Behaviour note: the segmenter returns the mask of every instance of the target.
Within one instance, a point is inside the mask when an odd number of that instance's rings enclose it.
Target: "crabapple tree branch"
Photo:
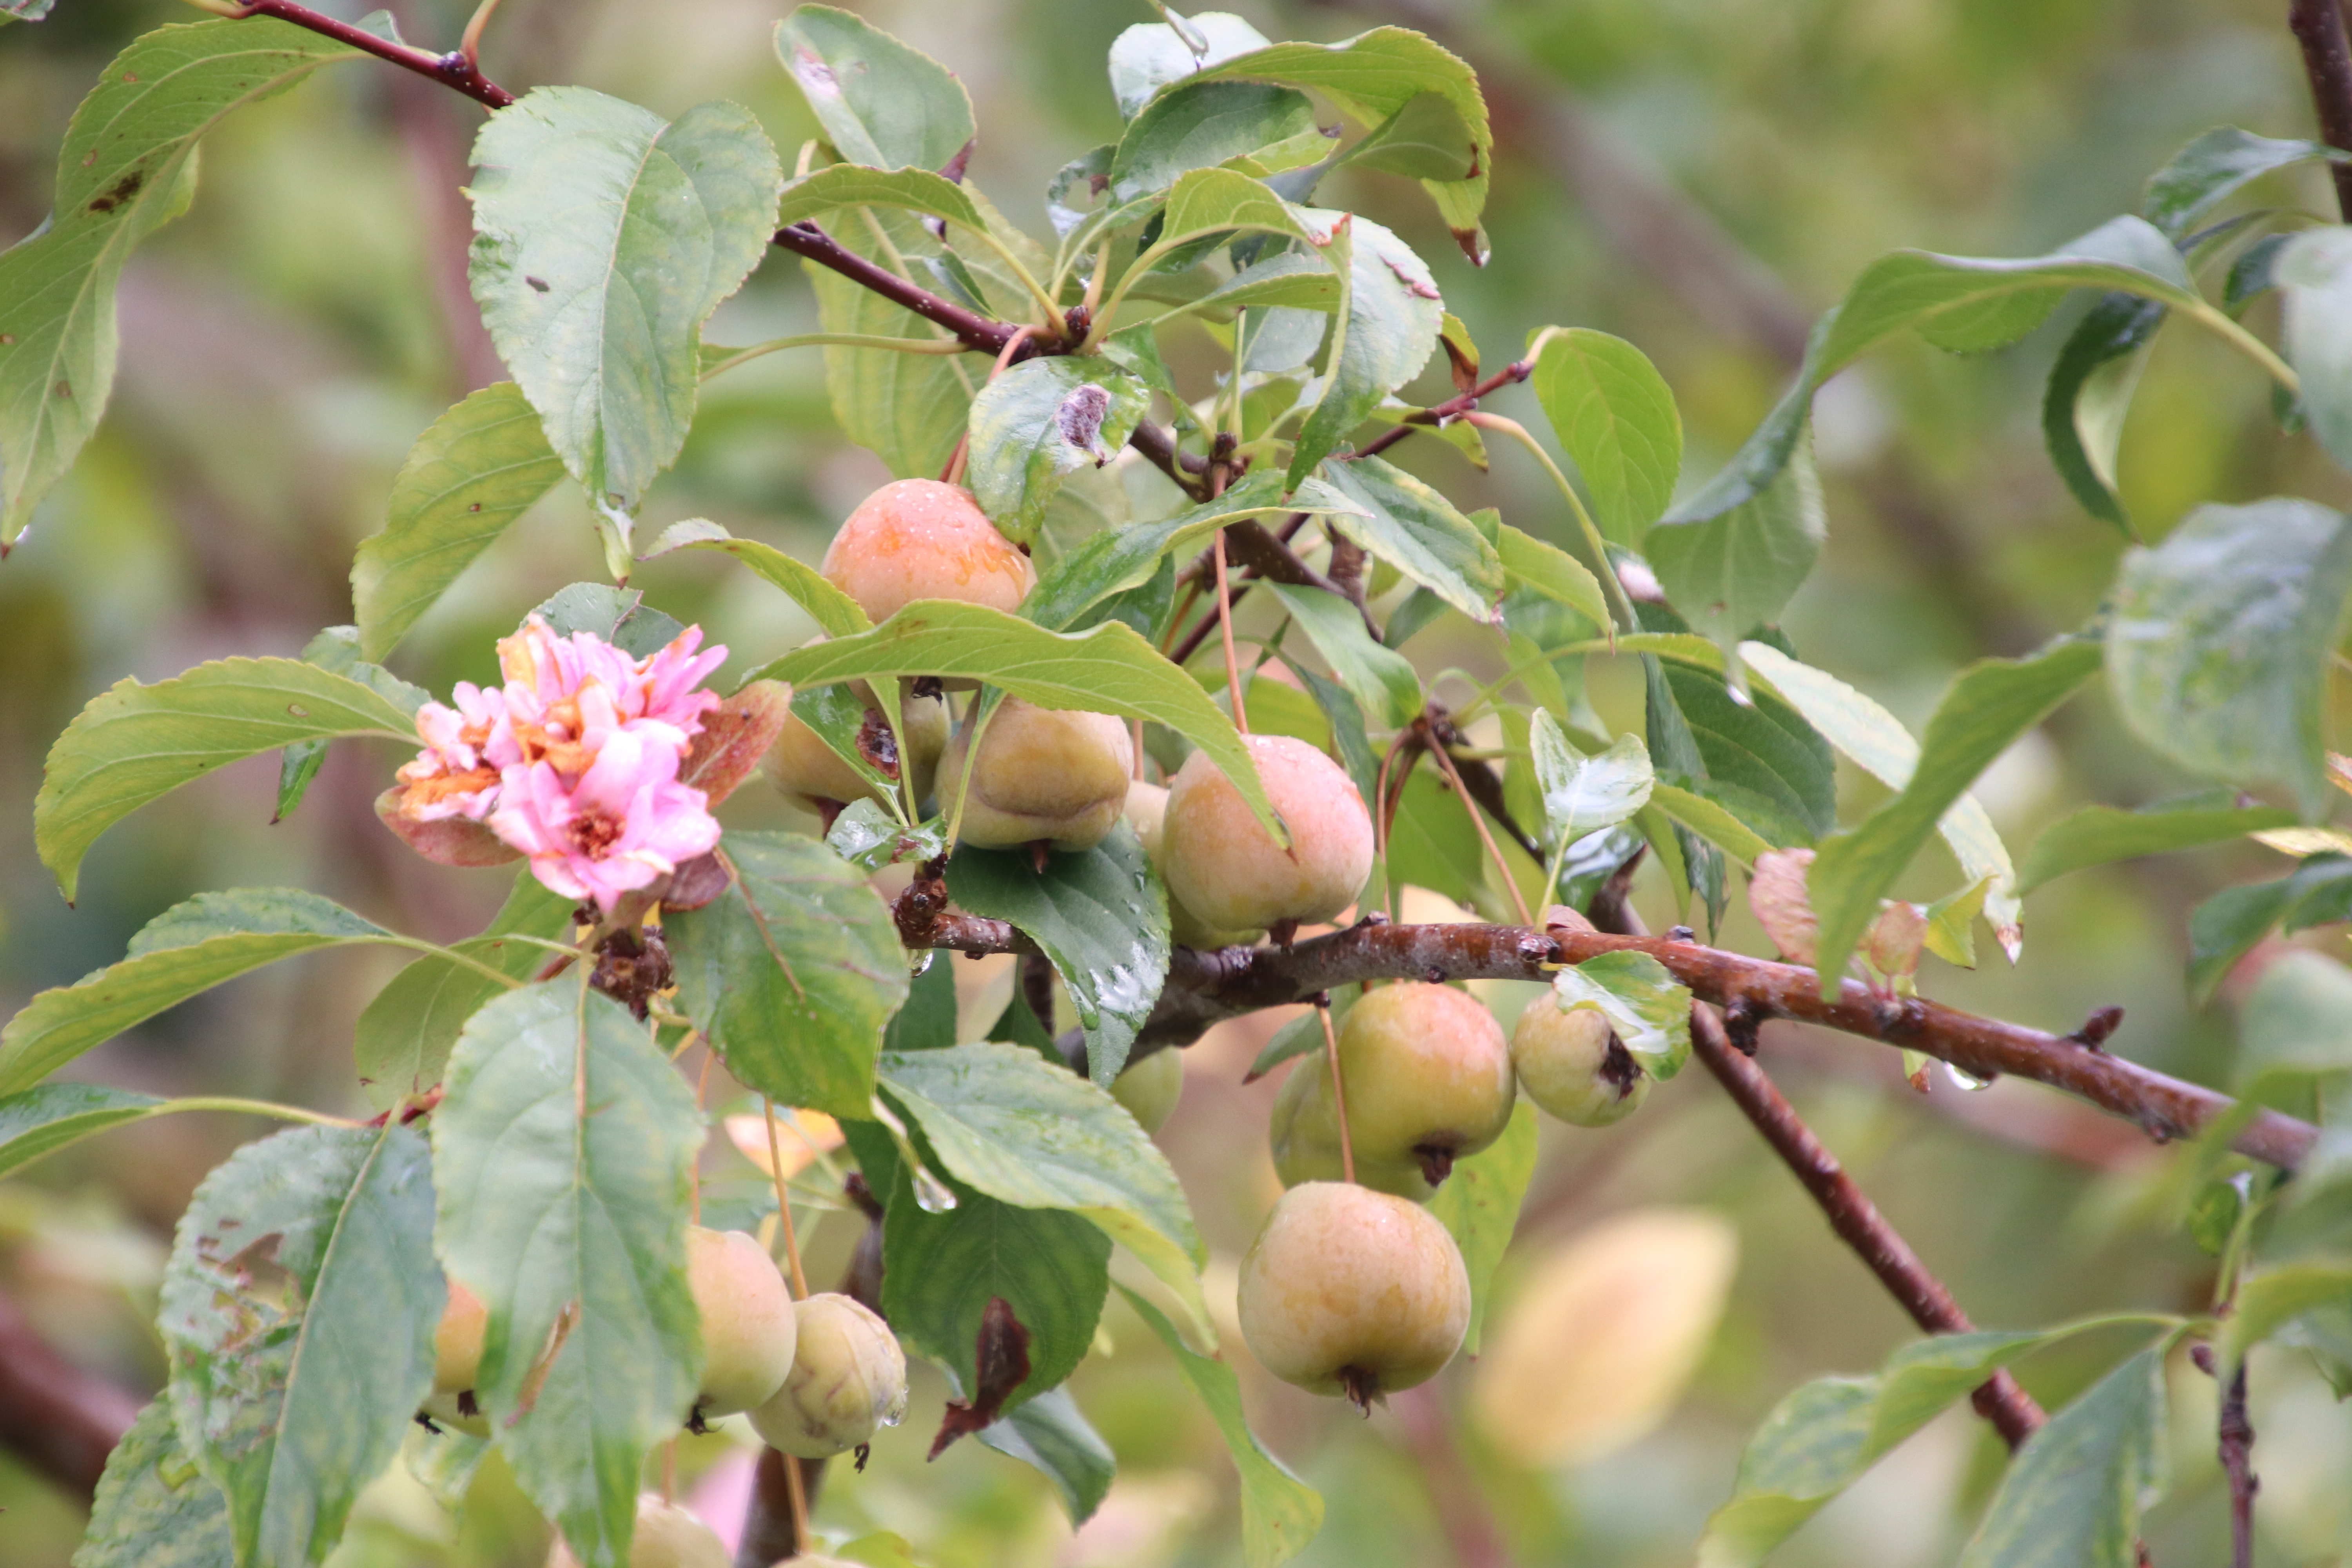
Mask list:
[[[289,0],[255,0],[224,13],[236,19],[267,16],[289,22],[440,83],[495,110],[514,103],[516,95],[483,76],[476,60],[462,49],[441,56],[392,41]]]
[[[1656,959],[1701,1001],[1739,1010],[1744,1019],[1789,1018],[1933,1056],[1980,1079],[2008,1074],[2056,1087],[2137,1125],[2159,1142],[2195,1135],[2237,1108],[2230,1097],[2137,1065],[2078,1039],[1963,1012],[1923,998],[1884,996],[1850,979],[1824,998],[1813,971],[1668,938],[1620,936],[1554,926],[1547,930],[1475,923],[1415,925],[1370,921],[1284,949],[1274,947],[1176,950],[1162,994],[1135,1048],[1139,1052],[1192,1043],[1216,1024],[1268,1007],[1299,1004],[1336,986],[1384,978],[1548,980],[1554,968],[1616,951],[1643,952]],[[948,911],[942,892],[919,913],[903,894],[898,910],[901,934],[910,947],[938,947],[976,954],[1025,951],[1028,945],[1007,923]],[[2254,1113],[2234,1135],[2233,1148],[2283,1168],[2299,1165],[2318,1134],[2310,1124],[2266,1109]]]
[[[2352,47],[2347,47],[2346,26],[2337,0],[2291,0],[2288,24],[2301,49],[2321,136],[2330,146],[2352,150]],[[2352,165],[2338,163],[2330,167],[2341,216],[2352,221]]]

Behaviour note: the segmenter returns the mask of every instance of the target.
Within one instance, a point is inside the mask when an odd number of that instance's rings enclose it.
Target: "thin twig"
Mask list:
[[[259,16],[281,20],[320,35],[443,84],[496,110],[516,102],[515,95],[483,76],[475,61],[461,49],[444,56],[393,42],[290,0],[254,0],[231,14],[241,19]]]
[[[2301,48],[2321,137],[2331,146],[2352,151],[2352,47],[2347,47],[2346,27],[2337,0],[2291,0],[2288,25]],[[2352,166],[2340,163],[2330,165],[2341,216],[2352,222]]]
[[[795,1555],[807,1556],[812,1541],[807,1489],[799,1463],[788,1455],[784,1459],[783,1469],[791,1507]]]
[[[2231,1501],[2232,1568],[2252,1568],[2254,1545],[2253,1510],[2260,1483],[2251,1466],[2251,1451],[2255,1436],[2249,1418],[2247,1404],[2247,1367],[2242,1359],[2222,1394],[2218,1424],[2218,1454],[2229,1485]]]
[[[1454,760],[1443,745],[1433,743],[1426,748],[1452,784],[1470,819],[1486,853],[1501,878],[1523,925],[1533,926],[1534,919],[1510,867],[1503,857],[1476,802],[1472,799]]]

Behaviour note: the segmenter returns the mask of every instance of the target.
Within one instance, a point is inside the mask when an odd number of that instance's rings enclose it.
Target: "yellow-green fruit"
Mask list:
[[[1277,1094],[1270,1119],[1270,1139],[1276,1173],[1286,1188],[1316,1182],[1339,1183],[1347,1178],[1326,1058],[1319,1050],[1296,1066]],[[1420,1204],[1428,1202],[1435,1191],[1417,1157],[1391,1158],[1370,1155],[1360,1145],[1354,1149],[1354,1181],[1363,1185]]]
[[[763,1404],[782,1387],[795,1360],[796,1317],[781,1273],[765,1249],[749,1234],[692,1226],[687,1234],[688,1279],[699,1317],[706,1363],[696,1407],[707,1417],[733,1414]]]
[[[447,1280],[447,1300],[435,1336],[436,1365],[434,1390],[436,1394],[455,1394],[474,1388],[484,1343],[487,1318],[486,1305],[469,1289],[453,1278]]]
[[[1360,1404],[1426,1382],[1451,1359],[1462,1342],[1469,1319],[1470,1291],[1465,1265],[1451,1236],[1437,1218],[1404,1199],[1342,1183],[1308,1183],[1285,1193],[1241,1266],[1237,1306],[1243,1337],[1260,1363],[1282,1380],[1318,1394],[1347,1395]]]
[[[895,1337],[879,1315],[845,1295],[824,1292],[797,1302],[798,1351],[782,1389],[751,1413],[753,1426],[769,1445],[785,1453],[809,1458],[829,1458],[866,1444],[879,1427],[897,1425],[906,1413],[908,1398],[905,1358]]]
[[[717,1533],[684,1508],[649,1493],[640,1497],[628,1568],[731,1568],[732,1557]],[[578,1568],[577,1563],[560,1533],[551,1547],[546,1568]],[[794,1559],[796,1568],[819,1561],[812,1558]]]
[[[1346,1014],[1337,1036],[1347,1121],[1360,1181],[1411,1197],[1425,1196],[1395,1178],[1400,1167],[1416,1167],[1430,1186],[1444,1181],[1454,1161],[1491,1145],[1507,1124],[1516,1094],[1511,1057],[1500,1026],[1485,1005],[1465,992],[1428,983],[1406,982],[1373,987]],[[1292,1168],[1286,1180],[1328,1179],[1328,1171],[1301,1163],[1338,1133],[1328,1072],[1309,1062],[1294,1070],[1293,1079],[1313,1074],[1292,1110]]]
[[[880,623],[910,601],[948,598],[1013,612],[1034,584],[1035,574],[1029,558],[992,525],[963,488],[929,479],[910,479],[887,485],[862,502],[844,523],[828,548],[820,568],[824,577],[858,604],[871,620]]]
[[[1510,1053],[1520,1088],[1538,1108],[1572,1125],[1592,1128],[1609,1126],[1635,1111],[1646,1098],[1653,1081],[1615,1035],[1604,1015],[1591,1007],[1562,1011],[1554,996],[1547,994],[1531,1003],[1518,1017],[1511,1037]]]
[[[1135,1119],[1148,1133],[1156,1133],[1168,1121],[1182,1092],[1184,1073],[1180,1051],[1163,1047],[1118,1073],[1108,1091]]]
[[[1164,821],[1169,792],[1166,787],[1139,781],[1130,784],[1123,811],[1153,864],[1165,875]],[[1254,942],[1263,932],[1259,931],[1224,931],[1211,929],[1171,894],[1170,900],[1171,939],[1178,945],[1203,951]]]
[[[1313,922],[1335,917],[1354,900],[1369,875],[1374,854],[1372,825],[1356,786],[1331,759],[1304,741],[1286,736],[1246,737],[1267,795],[1291,835],[1292,847],[1281,849],[1204,751],[1189,757],[1170,785],[1163,832],[1164,872],[1172,896],[1209,928],[1227,931],[1260,931],[1285,921]]]
[[[1013,847],[1044,840],[1065,851],[1091,848],[1107,837],[1118,820],[1130,784],[1134,756],[1128,724],[1109,714],[1043,709],[1008,697],[987,723],[963,808],[960,842],[983,847]],[[940,765],[937,786],[940,808],[952,817],[970,742],[967,728],[960,728],[949,742]]]
[[[878,793],[797,716],[790,717],[762,762],[766,775],[778,790],[813,807],[823,800],[844,805],[861,799],[878,798]],[[899,766],[912,785],[918,803],[929,795],[951,724],[946,702],[935,698],[915,698],[901,690],[902,733],[898,737]],[[869,687],[855,682],[852,690],[869,709],[878,711]]]

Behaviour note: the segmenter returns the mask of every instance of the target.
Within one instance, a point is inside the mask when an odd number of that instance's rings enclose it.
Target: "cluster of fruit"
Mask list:
[[[794,1301],[777,1265],[754,1237],[695,1226],[687,1232],[688,1277],[699,1319],[705,1361],[692,1421],[744,1413],[764,1442],[788,1455],[822,1459],[863,1448],[879,1428],[898,1424],[908,1405],[906,1361],[896,1338],[879,1315],[847,1295],[820,1292]],[[435,1386],[421,1413],[433,1423],[487,1436],[489,1420],[472,1394],[483,1352],[488,1313],[478,1296],[453,1278],[447,1305],[436,1331]],[[698,1568],[732,1561],[717,1536],[690,1514],[656,1496],[641,1500],[632,1568]],[[572,1568],[572,1561],[559,1538],[549,1568]]]

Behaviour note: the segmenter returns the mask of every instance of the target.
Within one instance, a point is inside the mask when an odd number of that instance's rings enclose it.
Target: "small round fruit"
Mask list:
[[[1294,1068],[1277,1094],[1270,1118],[1270,1140],[1276,1173],[1286,1188],[1316,1182],[1338,1183],[1347,1179],[1347,1167],[1339,1136],[1339,1120],[1330,1089],[1328,1064],[1319,1052]],[[1426,1204],[1436,1192],[1417,1156],[1392,1158],[1370,1154],[1360,1144],[1354,1148],[1354,1180],[1362,1185],[1420,1204]]]
[[[715,1531],[682,1506],[667,1502],[652,1493],[640,1497],[628,1568],[731,1568],[732,1556]],[[577,1563],[560,1533],[551,1546],[546,1568],[577,1568]],[[819,1561],[806,1557],[794,1559],[796,1568]]]
[[[1155,1134],[1164,1126],[1176,1107],[1183,1088],[1184,1071],[1179,1050],[1163,1047],[1118,1073],[1108,1091],[1135,1119],[1147,1133]]]
[[[769,780],[782,793],[814,807],[819,801],[843,805],[877,796],[877,792],[796,715],[788,719],[762,763]],[[905,731],[898,738],[899,764],[912,784],[918,803],[929,795],[939,759],[946,744],[951,725],[946,702],[935,698],[916,698],[901,692],[901,714]],[[870,689],[861,682],[852,688],[870,710],[877,710]]]
[[[860,504],[840,528],[823,559],[821,574],[859,605],[871,620],[879,623],[911,601],[936,598],[984,605],[1006,612],[1013,611],[1034,584],[1035,574],[1029,558],[991,523],[964,489],[933,480],[910,478],[884,486]]]
[[[1511,1038],[1510,1054],[1521,1089],[1538,1108],[1574,1126],[1603,1128],[1625,1118],[1641,1106],[1651,1089],[1652,1078],[1625,1048],[1602,1014],[1591,1007],[1563,1010],[1549,994],[1533,1001],[1518,1017]]]
[[[1341,1183],[1308,1183],[1285,1193],[1241,1265],[1237,1307],[1242,1335],[1261,1363],[1282,1380],[1318,1394],[1346,1395],[1360,1405],[1424,1382],[1445,1365],[1462,1343],[1470,1313],[1470,1290],[1464,1261],[1443,1223],[1402,1198]]]
[[[1138,781],[1130,784],[1122,811],[1136,832],[1150,859],[1165,876],[1164,820],[1169,792],[1166,787]],[[1171,937],[1175,944],[1204,952],[1254,942],[1263,932],[1258,931],[1225,931],[1211,929],[1172,895],[1170,900]]]
[[[1304,741],[1286,736],[1246,736],[1268,797],[1290,833],[1293,847],[1284,851],[1258,822],[1237,790],[1203,751],[1189,757],[1170,785],[1163,832],[1164,867],[1171,896],[1210,928],[1229,932],[1328,920],[1354,901],[1370,873],[1374,853],[1372,824],[1353,782],[1327,755]]]
[[[454,1279],[447,1279],[447,1302],[435,1334],[436,1369],[433,1389],[437,1394],[455,1394],[474,1388],[482,1353],[487,1322],[487,1310],[483,1302],[467,1288]]]
[[[1416,1165],[1431,1187],[1444,1181],[1455,1160],[1489,1147],[1507,1127],[1516,1094],[1510,1052],[1499,1026],[1483,1004],[1464,991],[1420,981],[1372,987],[1346,1015],[1336,1035],[1348,1123],[1360,1178],[1410,1197],[1422,1195],[1377,1178],[1399,1166]],[[1329,1103],[1328,1072],[1318,1072],[1294,1112],[1301,1131],[1313,1132],[1318,1115],[1336,1125],[1336,1114],[1318,1110],[1317,1096]],[[1312,1070],[1303,1065],[1293,1076]]]
[[[964,805],[960,841],[982,847],[1009,848],[1041,841],[1067,851],[1091,848],[1107,837],[1118,820],[1129,787],[1134,757],[1128,724],[1109,714],[1045,709],[1008,697],[987,723]],[[952,817],[970,743],[968,731],[961,727],[950,740],[938,769],[937,788],[940,808]]]
[[[707,1417],[749,1410],[771,1398],[782,1385],[795,1358],[796,1318],[782,1275],[765,1249],[750,1234],[691,1226],[687,1235],[689,1283],[700,1319],[706,1363],[696,1407]]]
[[[899,1344],[881,1317],[850,1297],[823,1292],[797,1302],[798,1352],[782,1389],[751,1413],[752,1426],[769,1445],[787,1454],[808,1458],[830,1458],[866,1444],[880,1426],[897,1425],[904,1416],[908,1402],[906,1363]]]

